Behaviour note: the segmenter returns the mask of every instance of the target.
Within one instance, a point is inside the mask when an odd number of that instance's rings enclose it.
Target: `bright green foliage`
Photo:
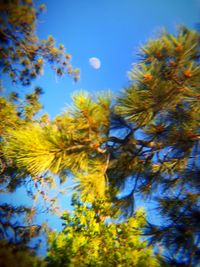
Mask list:
[[[8,132],[12,130],[13,131],[21,127],[25,127],[30,124],[30,121],[34,122],[34,117],[41,107],[40,103],[38,100],[42,90],[39,88],[35,88],[34,93],[26,95],[24,100],[21,100],[16,93],[11,93],[8,101],[5,97],[0,97],[0,173],[1,177],[0,182],[0,193],[11,193],[21,186],[24,187],[31,198],[35,199],[40,195],[44,198],[46,197],[50,176],[44,181],[41,176],[34,176],[30,177],[28,172],[24,169],[19,169],[11,158],[6,157],[2,150],[3,150],[3,140],[8,137]],[[22,245],[25,249],[28,246],[31,239],[36,237],[45,230],[45,226],[34,224],[32,221],[36,211],[35,207],[27,207],[26,204],[20,206],[8,204],[4,199],[4,195],[1,196],[0,211],[0,239],[9,241],[9,244],[17,244],[13,251],[12,248],[8,253],[8,257],[11,257],[11,253],[17,249],[17,247]],[[46,189],[45,194],[42,190],[41,184]],[[51,209],[55,209],[53,203],[51,202]],[[19,254],[21,258],[24,253]],[[2,253],[3,248],[1,250]]]
[[[73,204],[75,209],[73,216],[66,212],[62,217],[65,223],[65,228],[58,234],[52,232],[49,236],[50,247],[47,258],[48,266],[56,267],[73,266],[121,266],[134,266],[147,267],[160,266],[158,260],[155,256],[153,256],[152,248],[146,246],[146,242],[139,241],[139,236],[141,232],[139,229],[145,225],[145,218],[144,213],[141,209],[136,212],[135,216],[122,223],[114,223],[108,220],[105,224],[106,219],[110,218],[112,209],[111,205],[105,200],[97,200],[92,205],[88,206],[79,202],[77,199],[73,199]]]
[[[4,257],[4,262],[0,263],[1,266],[33,266],[42,266],[29,256],[24,251],[20,252],[22,245],[27,248],[31,239],[38,236],[43,227],[32,223],[32,219],[36,212],[35,203],[39,198],[48,203],[46,208],[50,211],[55,209],[55,201],[48,196],[48,190],[53,180],[50,176],[44,178],[42,175],[34,175],[30,176],[28,171],[24,168],[18,168],[15,161],[10,157],[6,157],[2,150],[3,140],[8,138],[9,131],[24,127],[36,121],[35,116],[42,107],[39,101],[39,96],[42,92],[41,88],[37,87],[33,92],[26,95],[21,100],[19,95],[14,92],[10,94],[9,99],[2,97],[0,99],[0,192],[4,193],[13,192],[22,185],[26,189],[29,196],[34,199],[33,207],[17,206],[5,203],[4,196],[1,197],[0,210],[0,239],[6,239],[14,248],[7,251],[2,245],[0,258]],[[68,73],[76,80],[79,78],[79,70],[72,67],[70,63],[72,57],[65,51],[65,47],[61,44],[57,47],[55,45],[55,40],[51,35],[45,40],[39,40],[36,34],[37,17],[45,8],[44,4],[37,8],[32,0],[2,0],[0,4],[0,67],[2,72],[8,74],[13,83],[19,83],[23,85],[29,85],[34,78],[43,74],[43,69],[46,62],[50,63],[58,76]],[[40,123],[44,124],[45,116],[42,116]],[[1,82],[0,91],[4,89]]]
[[[29,85],[33,79],[42,74],[45,61],[51,63],[57,75],[61,76],[67,73],[72,76],[76,81],[79,77],[79,70],[73,68],[70,64],[71,56],[65,51],[65,47],[61,44],[56,48],[54,39],[51,35],[45,40],[39,40],[36,34],[36,25],[38,16],[45,8],[44,4],[39,6],[41,7],[36,8],[32,0],[3,0],[0,4],[0,64],[2,67],[3,72],[8,73],[13,82],[20,82],[24,85]]]
[[[12,157],[6,158],[2,152],[3,140],[8,137],[8,131],[15,131],[21,127],[26,127],[29,123],[34,121],[34,117],[41,108],[41,104],[39,101],[39,96],[41,93],[41,88],[35,88],[34,93],[25,95],[25,100],[19,100],[17,93],[11,93],[10,96],[10,101],[9,101],[3,97],[0,98],[0,135],[1,141],[0,148],[1,154],[0,152],[1,182],[2,186],[6,182],[6,190],[11,191],[15,190],[17,186],[29,174],[23,169],[19,169],[11,158]]]
[[[81,183],[82,190],[94,191],[96,195],[103,196],[105,190],[106,184],[105,180],[106,178],[105,174],[108,162],[108,157],[101,145],[108,137],[110,106],[110,101],[108,96],[100,95],[96,101],[84,93],[80,93],[73,96],[74,106],[69,108],[63,115],[58,117],[51,123],[43,124],[36,122],[23,125],[14,130],[11,128],[7,130],[4,146],[4,154],[13,160],[20,170],[24,169],[32,175],[36,175],[43,174],[49,170],[53,173],[61,173],[62,171],[69,170],[74,174]]]

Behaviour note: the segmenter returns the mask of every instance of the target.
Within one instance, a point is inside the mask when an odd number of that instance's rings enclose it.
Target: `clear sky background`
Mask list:
[[[36,1],[36,4],[45,3],[47,7],[47,12],[40,16],[38,23],[38,36],[45,39],[48,35],[54,35],[57,44],[63,43],[72,57],[72,65],[81,69],[81,78],[78,83],[74,83],[70,77],[56,78],[52,71],[46,68],[43,76],[35,82],[44,88],[46,94],[41,98],[45,109],[53,118],[56,114],[60,113],[65,105],[70,103],[70,97],[73,92],[82,89],[93,92],[110,89],[117,92],[129,84],[127,73],[131,69],[131,64],[137,61],[139,47],[143,44],[150,38],[157,36],[161,28],[165,28],[170,32],[175,33],[177,24],[185,24],[186,26],[194,28],[196,23],[200,22],[200,0],[95,0],[48,0],[44,1]],[[93,69],[89,64],[89,58],[94,57],[98,57],[101,61],[101,68],[97,70]]]
[[[52,119],[58,114],[71,102],[70,98],[74,91],[82,89],[93,93],[100,91],[109,89],[117,93],[129,84],[127,73],[131,68],[132,63],[137,62],[139,47],[151,38],[158,36],[160,29],[165,27],[170,33],[175,33],[177,24],[183,24],[194,29],[196,24],[200,22],[200,0],[92,0],[47,0],[43,1],[37,0],[36,5],[43,3],[47,5],[47,11],[39,17],[37,33],[40,38],[47,38],[48,35],[54,35],[57,45],[62,43],[66,47],[68,52],[72,55],[72,65],[81,69],[81,77],[79,82],[75,83],[72,78],[68,76],[60,78],[57,78],[49,66],[45,67],[44,75],[36,79],[36,81],[32,84],[41,86],[45,92],[41,99],[44,106],[44,112],[47,112]],[[101,62],[101,67],[96,70],[90,66],[89,61],[90,57],[98,57]],[[51,219],[51,226],[56,229],[61,227],[60,221]],[[21,197],[23,193],[19,190],[16,195],[12,197],[14,201],[18,198],[23,204],[24,198]],[[68,206],[70,201],[68,197],[63,196],[61,200],[62,204]],[[20,86],[20,90],[26,91],[26,88],[22,89]],[[12,89],[10,84],[8,90]],[[44,219],[41,215],[40,221]]]

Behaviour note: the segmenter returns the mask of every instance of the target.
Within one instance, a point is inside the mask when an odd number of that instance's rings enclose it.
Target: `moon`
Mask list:
[[[91,67],[95,69],[99,69],[101,66],[101,62],[99,58],[95,57],[91,57],[89,60],[89,65],[90,63]]]

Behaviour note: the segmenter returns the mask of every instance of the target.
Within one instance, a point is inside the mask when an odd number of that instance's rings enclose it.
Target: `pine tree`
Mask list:
[[[141,56],[138,62],[130,72],[130,76],[133,80],[120,96],[114,99],[108,95],[91,96],[83,91],[73,96],[73,105],[67,108],[65,112],[52,121],[45,123],[38,121],[31,121],[16,128],[8,127],[2,141],[3,156],[7,160],[12,160],[19,171],[25,171],[31,177],[41,175],[45,179],[49,172],[59,175],[63,179],[69,172],[77,183],[75,189],[80,192],[82,201],[93,203],[97,199],[103,199],[107,191],[112,203],[112,209],[119,209],[124,216],[129,217],[134,216],[134,199],[138,195],[151,198],[157,201],[157,209],[163,217],[162,225],[153,225],[149,222],[146,227],[145,233],[153,244],[158,244],[164,249],[163,254],[168,258],[171,266],[196,266],[199,262],[199,200],[198,178],[200,171],[199,159],[200,121],[200,95],[199,38],[199,34],[182,26],[176,36],[164,32],[157,40],[151,40],[141,48]],[[120,193],[125,188],[128,194],[120,198]]]
[[[37,261],[38,266],[42,266],[43,262],[33,256],[33,251],[39,247],[39,242],[35,242],[34,247],[29,243],[32,239],[37,237],[46,230],[45,224],[39,225],[33,222],[34,215],[37,211],[34,206],[30,207],[25,203],[22,205],[8,203],[4,200],[4,196],[15,192],[18,188],[22,187],[27,190],[29,196],[34,199],[40,194],[39,186],[41,183],[41,177],[29,177],[25,169],[21,171],[11,159],[6,159],[2,150],[2,142],[7,134],[7,130],[10,129],[14,130],[23,125],[25,126],[32,121],[33,123],[35,114],[41,109],[41,105],[39,101],[39,96],[42,92],[40,88],[35,88],[34,92],[30,94],[27,94],[24,100],[20,99],[16,93],[11,93],[8,99],[0,96],[0,141],[1,139],[0,148],[0,191],[2,195],[1,197],[0,210],[0,239],[2,239],[0,253],[0,265],[7,266],[14,265],[15,258],[24,258],[24,263],[19,264],[18,266],[25,266],[26,264],[30,266],[36,266]]]
[[[67,73],[72,76],[75,80],[79,80],[79,69],[74,69],[70,63],[71,55],[65,51],[65,47],[61,43],[57,48],[55,45],[55,40],[53,36],[49,36],[46,40],[39,40],[36,34],[36,27],[37,19],[41,12],[45,10],[45,6],[43,3],[37,8],[32,0],[3,0],[0,4],[0,67],[4,73],[8,73],[11,79],[15,83],[20,83],[24,85],[30,85],[32,80],[43,73],[43,69],[45,62],[50,63],[58,76],[61,76]]]
[[[159,39],[150,41],[142,49],[140,63],[130,72],[130,76],[134,79],[133,83],[124,93],[120,98],[116,110],[128,122],[140,129],[140,134],[143,138],[141,150],[143,163],[143,170],[139,176],[135,176],[137,180],[137,191],[147,195],[152,194],[157,199],[159,212],[164,215],[165,220],[161,226],[150,225],[146,232],[152,236],[151,241],[163,244],[170,254],[171,259],[170,263],[173,267],[178,261],[182,266],[196,266],[199,261],[199,229],[198,222],[200,218],[199,205],[199,194],[198,179],[200,168],[199,156],[200,152],[199,148],[200,134],[200,92],[199,85],[200,81],[199,52],[199,44],[200,38],[197,32],[189,30],[182,26],[177,36],[173,36],[165,32]]]
[[[10,0],[6,1],[2,0],[0,4],[0,69],[4,78],[7,74],[13,83],[17,83],[24,86],[31,84],[32,80],[43,73],[43,68],[46,62],[50,63],[58,76],[64,75],[66,73],[72,76],[77,81],[79,77],[79,70],[72,67],[70,63],[71,59],[71,55],[66,52],[65,47],[61,44],[56,48],[54,36],[50,36],[45,40],[40,40],[36,34],[36,26],[40,13],[45,9],[45,5],[41,5],[37,8],[32,0]],[[53,180],[49,174],[44,183],[41,175],[30,177],[28,172],[24,169],[19,169],[11,158],[5,158],[2,149],[2,142],[7,135],[9,129],[13,130],[23,126],[24,127],[35,121],[35,115],[41,110],[42,106],[39,101],[39,97],[42,93],[41,87],[36,87],[32,92],[27,94],[21,98],[20,93],[12,92],[8,98],[0,97],[0,181],[0,192],[4,194],[15,192],[18,187],[25,187],[29,196],[34,199],[41,198],[48,202],[47,209],[51,212],[54,208],[53,200],[49,198],[43,189],[49,187]],[[14,253],[17,253],[17,257],[22,258],[32,238],[38,236],[47,226],[35,225],[32,220],[36,211],[34,206],[30,207],[13,205],[5,202],[3,196],[0,205],[0,238],[3,240],[1,252],[4,253],[7,246],[9,251],[4,258],[6,266],[14,265],[6,261],[10,258],[15,258]],[[44,124],[48,119],[46,115],[42,115],[40,123]],[[25,261],[24,265],[37,266],[30,258],[30,263]],[[0,90],[4,89],[2,82]],[[31,253],[27,252],[27,257]],[[22,251],[22,253],[17,252]]]

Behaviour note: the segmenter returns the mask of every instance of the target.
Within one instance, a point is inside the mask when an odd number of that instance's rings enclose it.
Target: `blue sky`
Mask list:
[[[93,92],[110,89],[117,92],[128,85],[127,73],[130,69],[132,63],[137,61],[137,55],[139,47],[146,42],[149,38],[157,36],[160,29],[164,27],[171,32],[175,32],[177,24],[184,24],[190,27],[194,27],[200,20],[200,0],[170,0],[166,1],[156,0],[83,0],[61,0],[57,1],[49,0],[44,1],[36,1],[36,4],[45,3],[47,7],[47,12],[40,16],[38,23],[38,34],[41,38],[45,38],[49,35],[54,35],[57,44],[63,43],[72,57],[72,65],[81,69],[81,78],[78,83],[74,83],[70,77],[56,78],[52,71],[47,67],[43,76],[35,82],[41,85],[46,93],[42,98],[45,109],[52,117],[61,112],[66,103],[70,103],[70,97],[73,92],[82,89]],[[89,64],[89,58],[95,56],[101,60],[101,68],[97,70],[93,69]]]

